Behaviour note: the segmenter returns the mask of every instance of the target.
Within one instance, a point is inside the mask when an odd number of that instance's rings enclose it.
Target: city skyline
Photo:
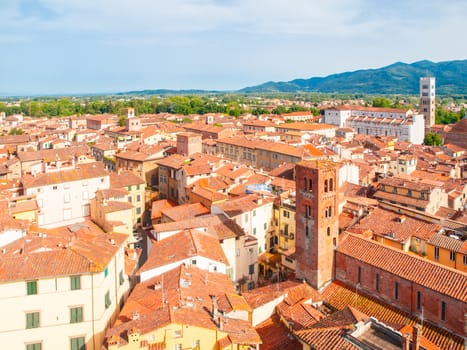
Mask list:
[[[296,0],[285,3],[280,1],[212,0],[178,0],[170,2],[141,0],[133,2],[103,0],[99,2],[71,0],[66,2],[54,0],[5,0],[0,16],[0,40],[3,50],[0,66],[0,94],[63,94],[112,92],[149,89],[185,89],[234,90],[268,81],[285,81],[369,68],[377,68],[399,61],[409,63],[426,59],[434,62],[467,58],[467,47],[455,43],[465,24],[467,5],[462,1],[400,1],[376,4],[370,1],[331,1],[325,2]]]

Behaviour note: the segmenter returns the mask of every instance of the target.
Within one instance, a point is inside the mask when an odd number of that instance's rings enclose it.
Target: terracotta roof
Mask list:
[[[107,331],[106,338],[117,336],[123,342],[127,332],[136,328],[142,335],[170,324],[179,324],[190,325],[214,330],[218,328],[211,315],[212,304],[211,296],[215,295],[219,297],[224,296],[224,299],[232,300],[235,291],[232,283],[226,274],[211,273],[192,266],[189,267],[182,265],[142,283],[137,284],[124,306],[113,327]],[[223,317],[223,328],[220,334],[227,334],[222,343],[251,344],[261,343],[261,339],[249,322],[232,318]],[[243,299],[238,294],[235,299]],[[244,302],[234,302],[234,304],[244,304]],[[133,316],[136,312],[138,316],[136,320]]]
[[[63,170],[54,172],[37,174],[36,176],[28,175],[23,176],[23,184],[25,188],[31,188],[63,183],[67,182],[78,181],[85,179],[88,179],[109,176],[109,173],[105,169],[103,163],[99,162],[95,162],[93,163],[79,164],[76,168],[69,170]]]
[[[178,154],[174,154],[172,155],[164,158],[157,161],[157,164],[159,164],[159,166],[164,166],[169,168],[178,169],[182,168],[183,165],[189,163],[192,159],[189,157]]]
[[[273,203],[273,198],[261,198],[260,196],[253,194],[231,200],[224,202],[214,205],[221,210],[231,218],[241,214],[248,211],[251,211],[257,208],[268,205]]]
[[[357,350],[360,348],[347,341],[344,337],[347,333],[347,329],[339,327],[333,328],[316,328],[296,331],[295,333],[298,338],[302,341],[309,345],[311,345],[313,349],[320,350]]]
[[[351,228],[357,230],[371,230],[375,235],[384,236],[392,240],[402,242],[406,242],[412,237],[417,237],[424,240],[428,240],[439,232],[442,228],[442,226],[406,215],[402,215],[399,213],[381,208],[377,207]]]
[[[426,242],[436,247],[440,247],[448,250],[458,252],[463,254],[467,253],[467,242],[459,239],[450,237],[442,234],[438,234],[433,236]]]
[[[378,243],[373,241],[350,234],[337,248],[337,253],[346,255],[386,271],[407,280],[453,298],[467,302],[467,274],[427,260],[423,258]],[[383,255],[386,259],[380,259]]]
[[[115,188],[125,188],[129,186],[136,185],[144,185],[146,181],[142,179],[142,178],[130,171],[129,171],[124,170],[119,173],[111,173],[110,176],[110,187]]]
[[[209,214],[210,210],[200,203],[194,203],[192,204],[189,203],[185,204],[171,207],[167,207],[161,210],[162,215],[168,218],[173,221],[179,221],[204,215]]]
[[[323,299],[320,294],[309,286],[304,284],[304,283],[292,281],[285,281],[277,283],[243,292],[242,294],[252,309],[255,309],[282,296],[287,296],[289,305],[295,304],[295,302],[291,302],[291,300],[299,301],[312,299],[314,303]]]
[[[77,146],[58,149],[43,150],[31,152],[30,151],[18,152],[18,157],[21,162],[26,162],[45,159],[50,160],[68,160],[76,157],[80,155],[88,154],[89,150],[87,146],[83,145],[81,146]]]
[[[256,326],[256,330],[260,336],[263,342],[261,346],[261,350],[293,350],[300,349],[302,345],[296,338],[292,336],[288,328],[280,321],[280,317],[275,313],[273,316],[260,324]]]
[[[34,279],[55,276],[62,276],[103,271],[117,251],[125,241],[128,236],[121,234],[108,235],[89,220],[83,223],[49,230],[41,229],[40,234],[30,233],[24,237],[2,248],[6,251],[0,260],[0,281],[5,282],[19,280]]]
[[[208,215],[184,220],[176,222],[172,222],[155,225],[154,224],[153,231],[158,232],[166,232],[190,229],[206,229],[206,233],[210,234],[220,240],[237,237],[245,235],[245,233],[241,227],[234,221],[225,217],[224,215],[220,214],[218,215]]]
[[[145,272],[159,267],[178,262],[191,257],[201,256],[227,265],[229,264],[221,247],[218,239],[208,235],[198,230],[185,230],[162,240],[154,242],[150,253],[147,260],[140,269],[139,273]]]
[[[352,306],[358,310],[369,316],[373,316],[380,321],[394,328],[398,328],[407,324],[412,326],[418,322],[415,316],[399,310],[392,306],[379,301],[375,298],[364,294],[360,290],[356,298],[355,288],[349,287],[338,281],[334,281],[323,291],[323,296],[327,304],[338,310],[342,310],[348,306]],[[464,340],[460,337],[437,327],[428,322],[423,322],[423,328],[422,333],[425,337],[436,345],[443,349],[461,350],[465,350],[464,345]]]

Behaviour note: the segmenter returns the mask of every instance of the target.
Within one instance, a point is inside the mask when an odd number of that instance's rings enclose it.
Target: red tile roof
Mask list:
[[[338,310],[342,310],[348,306],[352,306],[367,315],[374,317],[387,325],[397,328],[407,324],[412,326],[418,322],[417,318],[390,305],[380,302],[376,298],[363,294],[360,290],[356,298],[355,289],[347,286],[339,281],[334,281],[323,291],[323,296],[327,304]],[[464,345],[464,340],[460,337],[453,334],[445,330],[439,328],[427,322],[424,322],[422,334],[429,340],[442,349],[465,350]]]
[[[80,164],[74,169],[68,170],[63,170],[55,172],[45,173],[38,174],[34,176],[30,175],[25,175],[23,178],[23,184],[25,188],[31,188],[62,183],[94,178],[109,176],[109,173],[105,169],[103,163],[99,162],[92,163]]]
[[[346,255],[398,276],[403,279],[413,282],[437,292],[462,301],[467,302],[467,274],[461,271],[455,270],[394,248],[366,239],[350,234],[337,248],[337,253]],[[385,259],[381,259],[384,255]]]
[[[228,265],[228,261],[221,247],[218,239],[198,230],[186,230],[154,243],[147,260],[144,265],[140,268],[139,273],[147,271],[192,257],[201,256]]]

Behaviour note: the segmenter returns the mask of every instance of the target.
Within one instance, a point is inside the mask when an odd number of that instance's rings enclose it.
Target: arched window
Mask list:
[[[329,226],[327,228],[327,235],[330,236],[331,230]]]
[[[328,192],[328,181],[327,178],[324,182],[324,192]]]
[[[308,179],[308,190],[311,191],[312,191],[312,179],[310,179],[312,178]]]
[[[333,191],[333,180],[332,177],[329,181],[329,191]]]
[[[307,179],[308,178],[304,178],[304,190],[307,191],[308,189],[307,184],[308,186]]]

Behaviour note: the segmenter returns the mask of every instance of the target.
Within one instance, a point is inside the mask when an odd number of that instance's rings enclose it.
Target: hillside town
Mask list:
[[[0,322],[0,344],[8,344],[8,349],[133,350],[242,350],[345,349],[464,350],[467,342],[467,117],[449,125],[435,125],[435,77],[421,78],[418,109],[368,107],[357,101],[324,101],[317,105],[302,105],[307,110],[285,113],[239,114],[208,113],[188,116],[172,113],[144,114],[129,106],[122,114],[84,114],[46,118],[0,113],[0,270],[0,307],[4,316]],[[443,143],[434,147],[423,143],[427,134],[437,134]],[[270,110],[292,102],[278,99],[268,101]]]

